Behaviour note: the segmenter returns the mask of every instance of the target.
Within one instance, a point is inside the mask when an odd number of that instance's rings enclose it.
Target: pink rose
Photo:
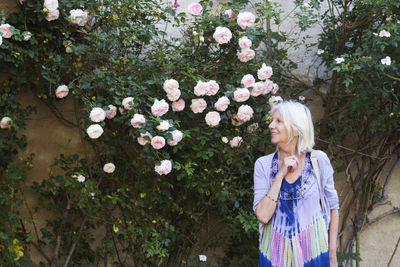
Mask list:
[[[235,147],[239,147],[243,141],[242,137],[238,136],[235,137],[229,142],[231,147],[233,148]]]
[[[197,85],[194,88],[194,94],[197,96],[203,96],[207,93],[208,87],[206,82],[198,81]]]
[[[9,24],[1,24],[0,27],[0,33],[2,34],[2,38],[11,38],[13,34],[13,27]]]
[[[234,18],[234,13],[232,9],[229,9],[225,11],[224,13],[226,16],[227,14],[229,18],[232,19]]]
[[[61,86],[57,86],[59,87],[57,88],[55,93],[57,98],[63,98],[67,96],[69,92],[69,90],[67,86],[65,85],[59,85]]]
[[[254,111],[253,110],[249,105],[241,105],[238,110],[237,115],[237,116],[239,119],[240,120],[246,122],[250,120],[253,116]]]
[[[167,92],[167,97],[169,101],[174,101],[178,100],[181,95],[181,91],[178,89],[172,91],[168,93]]]
[[[70,16],[71,22],[80,26],[85,26],[88,20],[88,13],[80,9],[74,9],[70,11]]]
[[[193,3],[188,6],[188,10],[191,15],[197,16],[202,14],[202,11],[203,9],[201,5],[197,3]]]
[[[163,99],[162,100],[158,100],[156,99],[151,109],[153,116],[158,117],[162,116],[163,115],[168,112],[169,108],[169,106],[167,102]]]
[[[237,22],[238,24],[242,29],[246,29],[246,27],[251,27],[253,26],[255,21],[255,17],[252,13],[248,12],[240,12],[237,18]]]
[[[237,55],[238,57],[238,59],[242,62],[247,62],[251,60],[255,57],[255,51],[249,48],[245,48],[247,49],[242,49],[240,53],[239,51]]]
[[[222,27],[218,26],[215,31],[213,35],[213,37],[218,44],[224,44],[229,42],[232,37],[232,33],[231,32],[228,28],[224,27]]]
[[[283,101],[282,97],[278,96],[271,96],[269,99],[269,104],[271,108],[275,105],[278,104],[278,103]]]
[[[196,113],[201,113],[206,109],[207,105],[206,101],[202,98],[198,99],[192,99],[192,103],[190,107],[193,112]]]
[[[215,82],[217,81],[211,80],[206,83],[207,88],[206,95],[209,96],[215,95],[219,90],[219,85]]]
[[[118,109],[121,115],[123,115],[125,113],[125,109],[123,107],[119,107]]]
[[[131,110],[133,107],[133,102],[134,98],[132,97],[127,97],[122,100],[122,105],[125,110]]]
[[[96,139],[100,137],[103,133],[104,131],[100,124],[92,124],[87,128],[87,132],[88,136],[92,139]]]
[[[171,172],[172,168],[172,162],[169,160],[162,160],[160,164],[161,165],[156,165],[154,169],[160,175],[165,175]]]
[[[5,129],[11,127],[12,123],[12,119],[8,117],[3,117],[0,122],[0,128]]]
[[[111,105],[107,106],[109,107],[109,110],[106,111],[106,115],[107,119],[111,119],[115,117],[117,113],[117,108],[115,106]]]
[[[146,120],[144,116],[140,114],[134,114],[134,116],[131,120],[130,122],[132,126],[132,127],[137,128],[143,128],[143,127],[146,122]]]
[[[182,111],[185,107],[185,101],[182,99],[179,100],[172,103],[172,110],[178,112]]]
[[[257,71],[258,78],[261,80],[265,80],[270,78],[272,76],[273,72],[271,67],[269,66],[265,66],[267,65],[263,63],[261,68]]]
[[[273,88],[273,84],[274,84],[271,80],[267,79],[266,81],[265,79],[264,86],[265,91],[263,93],[264,95],[270,93]]]
[[[253,87],[250,93],[250,94],[252,94],[250,95],[255,97],[260,95],[264,93],[265,91],[265,86],[264,82],[260,82],[262,81],[255,83],[254,83]]]
[[[156,136],[151,139],[151,144],[154,149],[160,149],[164,147],[165,145],[165,138],[161,136]]]
[[[238,42],[240,47],[240,48],[244,49],[246,48],[250,48],[252,44],[252,41],[245,36],[245,37],[240,38]]]
[[[175,130],[171,132],[173,140],[169,139],[167,141],[168,145],[173,146],[177,145],[181,140],[182,140],[183,136],[182,132],[178,130]]]
[[[59,11],[57,8],[56,10],[52,10],[47,13],[45,18],[46,18],[47,21],[51,21],[55,20],[59,18]]]
[[[58,1],[59,0],[45,0],[43,6],[50,11],[54,11],[54,10],[58,9],[59,6]]]
[[[241,82],[244,86],[246,88],[251,87],[253,86],[255,82],[255,78],[250,74],[245,74],[247,75],[244,75],[241,81]]]
[[[99,122],[104,121],[104,120],[106,117],[106,113],[102,108],[96,107],[92,109],[89,116],[91,120],[91,121],[95,122]]]
[[[274,83],[273,85],[272,94],[276,94],[279,88],[278,84]]]
[[[167,94],[177,90],[178,88],[179,90],[179,84],[176,80],[172,79],[171,79],[164,81],[163,88],[164,90]]]
[[[137,142],[141,145],[143,146],[146,145],[146,144],[151,142],[152,136],[149,132],[144,133],[146,134],[140,133],[140,137],[137,138]]]
[[[170,124],[168,120],[164,120],[160,122],[160,123],[157,127],[156,126],[157,130],[161,131],[165,131],[169,129],[172,125]]]
[[[221,112],[225,111],[228,107],[230,103],[230,101],[227,96],[223,96],[218,99],[218,100],[214,105],[214,106],[216,110]]]
[[[219,113],[215,111],[210,111],[212,112],[208,112],[205,117],[206,124],[212,127],[218,126],[218,125],[221,120],[220,114]]]
[[[237,102],[244,102],[249,99],[250,95],[250,91],[246,88],[238,88],[235,92],[234,90],[234,95],[233,100]]]

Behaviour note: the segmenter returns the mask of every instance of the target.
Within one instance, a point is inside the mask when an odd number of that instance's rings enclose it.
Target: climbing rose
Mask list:
[[[177,81],[173,79],[169,79],[164,82],[163,87],[164,91],[168,94],[178,89],[179,89],[179,85],[178,81]]]
[[[206,124],[210,126],[210,127],[214,127],[218,125],[221,119],[220,115],[219,113],[215,111],[212,111],[207,113],[205,118]]]
[[[265,91],[263,93],[264,95],[270,93],[273,88],[274,84],[271,80],[267,79],[264,83],[264,87]]]
[[[164,131],[168,130],[171,126],[171,124],[166,120],[162,120],[164,121],[161,121],[159,125],[156,128],[160,131]]]
[[[203,9],[201,5],[197,3],[192,3],[188,6],[188,10],[190,14],[196,16],[201,15]]]
[[[167,102],[163,99],[162,100],[158,100],[156,99],[151,109],[153,116],[158,117],[162,116],[163,115],[168,112],[169,108],[169,106]]]
[[[218,100],[214,105],[215,109],[218,111],[222,112],[226,110],[230,103],[230,101],[227,96],[223,96],[218,99]]]
[[[115,117],[117,112],[117,108],[115,106],[111,105],[107,106],[109,107],[109,110],[106,111],[106,115],[107,119],[111,119]]]
[[[12,119],[8,117],[3,117],[0,122],[0,128],[5,129],[11,126],[12,124]]]
[[[179,100],[172,103],[172,110],[177,112],[182,111],[185,107],[185,101],[182,99]]]
[[[274,83],[273,85],[272,94],[276,94],[279,88],[278,84]]]
[[[233,148],[236,147],[240,146],[240,145],[242,142],[243,141],[242,137],[238,136],[235,137],[229,142],[231,147]]]
[[[107,173],[113,173],[115,170],[115,165],[112,163],[106,163],[103,167],[103,171]]]
[[[255,78],[251,74],[247,74],[245,75],[244,75],[241,81],[245,88],[251,87],[253,86],[255,82]]]
[[[238,42],[240,47],[240,48],[244,49],[246,48],[250,48],[252,44],[252,41],[250,39],[249,40],[247,36],[240,38]]]
[[[177,145],[181,140],[182,140],[183,136],[182,132],[179,130],[175,130],[171,132],[172,136],[172,139],[168,139],[167,141],[168,145],[173,146]]]
[[[254,111],[253,110],[249,105],[241,105],[238,110],[237,115],[237,116],[241,121],[246,122],[250,120],[253,116]]]
[[[130,122],[132,126],[132,127],[137,128],[143,128],[144,124],[146,123],[146,119],[145,119],[144,115],[140,114],[134,114],[134,117],[132,118]]]
[[[137,138],[138,143],[143,146],[146,145],[146,144],[151,142],[152,136],[149,132],[144,133],[146,134],[140,133],[140,137]],[[148,137],[150,139],[147,139]],[[147,138],[145,138],[146,136]]]
[[[122,105],[125,110],[131,110],[133,107],[133,102],[134,98],[132,97],[127,97],[122,100]]]
[[[255,57],[255,51],[249,48],[245,48],[247,49],[242,49],[240,53],[239,51],[237,55],[238,57],[238,59],[242,62],[247,62],[251,60]]]
[[[154,169],[160,175],[165,175],[171,172],[172,168],[172,162],[169,160],[162,160],[160,164],[161,165],[156,165]]]
[[[207,260],[207,256],[205,255],[199,255],[199,260],[205,262]]]
[[[45,17],[47,21],[51,21],[55,20],[59,18],[59,10],[57,9],[55,10],[49,11],[46,15],[46,17]]]
[[[254,83],[253,87],[250,93],[252,97],[253,96],[255,97],[260,95],[262,94],[266,91],[265,87],[265,83],[260,81],[261,82]]]
[[[242,29],[246,29],[246,27],[251,27],[253,26],[255,21],[255,17],[252,13],[248,12],[240,12],[237,18],[237,22],[238,24]]]
[[[55,93],[57,98],[63,98],[67,96],[69,92],[69,90],[67,86],[65,85],[59,85],[61,86],[57,86],[59,87],[57,88]]]
[[[265,65],[267,64],[263,63],[261,68],[257,71],[258,79],[263,80],[269,79],[272,76],[273,72],[271,67]]]
[[[219,90],[219,85],[215,82],[217,81],[211,80],[207,82],[206,85],[207,90],[206,91],[206,95],[209,96],[215,95]]]
[[[181,95],[181,91],[178,89],[175,90],[167,94],[167,96],[168,100],[173,101],[174,101],[178,100]]]
[[[82,183],[86,180],[85,176],[84,176],[80,174],[79,174],[77,178],[77,181],[81,183]]]
[[[194,94],[197,96],[204,96],[207,92],[208,88],[206,87],[208,87],[206,82],[198,81],[195,87],[194,88]]]
[[[0,27],[0,33],[2,34],[2,38],[11,38],[13,33],[13,30],[11,25],[9,24],[1,24]]]
[[[238,88],[235,92],[234,90],[234,95],[233,100],[237,102],[244,102],[249,99],[250,95],[250,91],[246,88]]]
[[[106,117],[106,113],[102,108],[96,107],[92,109],[89,116],[90,118],[93,122],[99,122],[103,121]]]
[[[269,104],[271,108],[275,105],[278,104],[278,103],[283,101],[282,97],[278,96],[271,96],[269,99]]]
[[[29,41],[30,40],[32,36],[31,32],[27,31],[26,31],[22,33],[23,37],[24,42],[25,41]]]
[[[59,0],[45,0],[43,6],[50,11],[52,11],[57,10],[59,6],[58,1]]]
[[[164,147],[165,145],[165,138],[161,136],[156,136],[151,139],[151,144],[154,149],[160,149]]]
[[[202,113],[205,109],[207,106],[207,105],[206,101],[202,98],[198,99],[192,99],[192,103],[190,107],[193,112],[196,113]]]
[[[226,16],[227,14],[229,18],[232,19],[234,18],[234,13],[232,9],[229,9],[225,11],[224,13]]]
[[[104,132],[102,126],[98,124],[91,124],[87,129],[87,133],[91,139],[96,139],[100,137],[103,133]]]
[[[71,22],[80,26],[85,26],[88,20],[88,13],[80,9],[74,9],[70,11],[70,16]]]
[[[213,35],[213,37],[218,44],[224,44],[229,42],[232,37],[232,33],[231,32],[228,28],[224,27],[222,27],[218,26],[215,31]]]

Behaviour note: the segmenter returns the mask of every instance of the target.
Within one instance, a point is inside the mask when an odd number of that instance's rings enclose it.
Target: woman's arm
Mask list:
[[[330,216],[329,233],[329,239],[328,237],[329,242],[328,247],[329,245],[329,250],[330,266],[332,267],[336,267],[338,266],[336,254],[336,250],[337,244],[336,245],[337,239],[338,230],[339,218],[339,213],[338,209],[333,209],[329,212],[331,212]]]

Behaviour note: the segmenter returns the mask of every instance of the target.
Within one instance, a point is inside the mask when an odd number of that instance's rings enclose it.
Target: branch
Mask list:
[[[367,218],[367,224],[365,225],[366,227],[364,227],[361,231],[366,228],[368,226],[386,217],[387,216],[394,214],[399,213],[400,211],[398,208],[393,208],[393,209],[384,213],[373,219],[369,219],[368,215]]]
[[[85,215],[84,219],[81,224],[80,228],[78,232],[78,235],[76,239],[72,245],[65,262],[64,265],[64,267],[67,267],[75,249],[80,237],[80,235],[83,230],[84,226],[86,223],[88,217]]]
[[[400,235],[396,244],[395,248],[389,261],[387,267],[390,267],[390,265],[397,250],[400,242]]]

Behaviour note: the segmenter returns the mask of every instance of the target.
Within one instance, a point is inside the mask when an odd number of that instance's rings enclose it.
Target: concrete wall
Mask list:
[[[27,150],[21,155],[35,154],[32,170],[28,173],[27,186],[34,181],[40,181],[48,176],[47,168],[60,153],[85,153],[89,150],[82,141],[78,131],[63,125],[44,104],[29,92],[24,92],[19,99],[23,105],[34,105],[38,107],[38,112],[27,121],[27,129],[24,133],[27,137],[28,145]],[[386,266],[393,251],[400,232],[400,218],[397,214],[385,218],[367,228],[361,235],[361,256],[363,260],[360,266]],[[315,62],[319,61],[314,57],[312,50],[309,55],[305,55],[305,47],[295,50],[290,50],[291,58],[299,63],[299,68],[296,72],[297,77],[309,84],[315,76]],[[400,164],[393,173],[387,188],[387,193],[392,206],[400,207],[400,168]],[[76,123],[74,104],[71,97],[58,102],[57,106],[67,118]],[[5,10],[6,14],[18,10],[18,0],[0,0],[0,10]],[[280,29],[296,34],[297,29],[293,19],[288,18],[283,21]],[[322,108],[321,103],[313,101],[310,106],[316,120],[321,112],[317,112]],[[39,229],[45,225],[45,218],[50,215],[45,212],[39,217],[35,217],[36,225]],[[387,211],[391,206],[387,205],[378,207],[371,215],[372,219]],[[25,197],[30,208],[36,206],[38,200],[32,195],[26,192]],[[285,11],[289,12],[293,7],[293,1],[278,0]],[[29,213],[26,207],[22,211],[25,223],[29,230],[33,230],[32,225],[28,224]],[[178,11],[186,11],[188,5],[193,1],[187,0],[179,0],[181,6]],[[35,248],[31,248],[30,254],[37,260],[43,260]],[[393,259],[392,266],[400,266],[400,250]],[[306,33],[316,37],[321,29],[316,26]],[[343,178],[340,178],[336,186],[338,191],[347,184],[343,183]],[[174,35],[179,35],[179,32],[175,30]]]

